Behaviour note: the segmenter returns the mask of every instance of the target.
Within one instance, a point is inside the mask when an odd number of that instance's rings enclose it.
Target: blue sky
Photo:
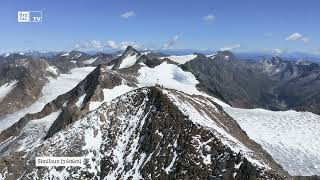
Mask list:
[[[198,1],[194,0],[92,0],[63,0],[56,0],[52,1],[46,0],[1,0],[0,5],[0,52],[34,50],[44,51],[67,50],[76,49],[83,50],[120,49],[129,44],[142,49],[147,48],[158,49],[162,48],[185,49],[204,49],[215,50],[223,48],[239,51],[272,51],[276,52],[291,51],[298,51],[314,53],[320,52],[320,25],[319,21],[320,15],[320,1],[314,0],[205,0]],[[17,14],[18,10],[41,10],[43,14],[43,23],[17,23]]]

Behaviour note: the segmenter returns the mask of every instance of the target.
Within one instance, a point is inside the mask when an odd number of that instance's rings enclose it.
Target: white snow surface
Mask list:
[[[167,62],[163,62],[163,63],[153,68],[150,68],[146,66],[141,67],[139,71],[140,76],[137,77],[139,85],[139,86],[143,87],[148,86],[153,86],[157,84],[159,85],[163,85],[164,87],[179,90],[185,92],[189,94],[203,94],[196,88],[196,84],[198,84],[199,83],[192,73],[183,71],[179,66],[172,64],[168,64]]]
[[[119,69],[130,67],[134,65],[139,57],[139,55],[137,54],[131,55],[129,54],[128,56],[123,59],[119,67]]]
[[[118,97],[134,89],[136,88],[134,88],[129,86],[123,83],[121,85],[117,86],[112,89],[103,89],[104,99],[105,100],[101,102],[95,101],[91,101],[89,105],[89,107],[90,111],[91,111],[98,108],[101,104],[105,102],[109,102]]]
[[[278,112],[261,109],[244,109],[228,107],[224,107],[224,110],[236,120],[239,124],[247,133],[249,137],[261,145],[266,151],[272,155],[273,159],[281,165],[287,171],[292,175],[309,175],[320,174],[320,149],[319,151],[320,143],[320,116],[314,114],[309,112],[283,111],[278,111]]]
[[[78,58],[82,56],[82,54],[81,53],[77,53],[74,57],[71,58],[73,59]]]
[[[95,62],[98,58],[99,57],[94,57],[96,58],[92,58],[87,60],[82,63],[86,64],[91,64]]]
[[[166,57],[171,60],[180,64],[183,64],[197,57],[197,55],[193,54],[189,54],[191,55],[187,55],[175,56],[176,55],[172,56],[171,56]]]
[[[59,75],[59,70],[54,66],[48,66],[46,70],[54,74],[55,75]]]
[[[1,99],[5,97],[9,92],[10,94],[10,92],[15,86],[18,81],[17,80],[13,80],[15,81],[11,81],[10,83],[3,84],[5,85],[0,86],[0,102],[1,100]]]
[[[62,56],[69,56],[69,52],[66,53],[61,55]]]
[[[217,55],[214,53],[212,54],[206,55],[206,57],[213,58]]]
[[[84,67],[82,68],[76,68],[72,70],[70,74],[61,74],[57,79],[49,78],[49,83],[45,85],[42,91],[42,97],[41,97],[34,103],[30,106],[14,113],[8,115],[4,117],[0,117],[0,121],[1,125],[0,128],[0,132],[6,129],[16,122],[28,113],[35,113],[41,111],[44,106],[55,99],[60,95],[65,93],[71,90],[92,71],[94,70],[94,67]]]
[[[15,144],[20,148],[16,151],[29,151],[34,148],[40,145],[47,133],[52,124],[58,117],[60,115],[61,111],[56,111],[58,112],[54,112],[47,116],[41,119],[32,120],[29,122],[27,124],[23,129],[19,136],[21,139]]]
[[[83,104],[86,94],[82,95],[82,96],[78,98],[77,102],[75,103],[78,108],[82,108],[81,107]]]

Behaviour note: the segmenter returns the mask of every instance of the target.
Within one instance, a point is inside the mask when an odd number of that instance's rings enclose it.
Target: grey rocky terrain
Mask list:
[[[189,71],[196,75],[197,79],[201,82],[200,86],[208,92],[212,92],[216,94],[220,94],[222,98],[233,106],[245,108],[263,108],[273,110],[284,110],[293,109],[313,112],[319,114],[320,100],[319,102],[320,84],[320,64],[301,61],[285,61],[278,57],[274,57],[258,61],[250,61],[237,59],[230,51],[219,51],[216,55],[211,58],[200,54],[194,59],[182,65],[184,69]]]

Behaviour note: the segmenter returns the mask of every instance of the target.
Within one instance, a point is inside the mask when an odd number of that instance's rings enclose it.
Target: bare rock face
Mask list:
[[[48,78],[56,78],[59,74],[59,70],[54,67],[49,65],[45,60],[37,59],[38,60],[30,59],[19,59],[2,66],[0,73],[0,86],[8,84],[14,83],[11,91],[4,97],[0,101],[0,117],[27,107],[33,103],[41,96],[41,92],[44,85],[48,82]]]
[[[186,70],[192,72],[200,82],[200,87],[207,92],[212,94],[220,94],[221,98],[233,106],[244,108],[263,108],[273,110],[283,110],[294,109],[304,111],[308,111],[319,114],[320,90],[319,81],[320,83],[320,65],[315,63],[286,61],[278,57],[274,57],[270,59],[258,61],[253,61],[239,60],[230,51],[220,51],[211,58],[201,55],[199,55],[194,59],[181,66]]]
[[[8,179],[15,179],[19,177],[26,179],[32,179],[36,177],[43,179],[50,178],[52,174],[67,178],[84,179],[208,179],[284,179],[288,177],[287,173],[277,164],[270,157],[261,147],[249,139],[243,131],[236,132],[239,128],[235,121],[224,113],[220,107],[204,97],[197,97],[196,100],[191,100],[189,95],[173,90],[152,87],[134,90],[102,105],[97,109],[83,116],[77,121],[49,137],[38,146],[29,151],[15,152],[0,158],[0,174]],[[76,167],[35,167],[35,157],[43,156],[80,156],[86,159],[84,168]],[[203,115],[198,119],[189,112],[199,113]],[[207,104],[208,109],[203,109],[203,104]],[[243,137],[234,137],[237,133]],[[18,160],[23,163],[11,163]],[[191,111],[186,111],[189,107]],[[23,165],[25,169],[21,170]]]

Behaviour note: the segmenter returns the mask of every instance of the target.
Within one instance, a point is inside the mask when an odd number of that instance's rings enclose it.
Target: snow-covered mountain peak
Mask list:
[[[141,56],[141,53],[135,49],[131,46],[128,46],[121,56],[119,57],[122,59],[123,59],[135,56],[137,57]]]
[[[118,58],[114,60],[113,60],[112,64],[114,64],[113,67],[113,69],[121,69],[130,67],[136,64],[137,60],[141,57],[141,53],[134,49],[133,47],[129,46],[128,46],[122,55]]]
[[[45,179],[53,175],[63,177],[78,177],[82,179],[142,179],[149,179],[171,177],[179,177],[183,179],[190,177],[201,177],[201,179],[210,179],[217,177],[243,179],[247,177],[268,179],[273,178],[285,178],[287,175],[259,146],[249,139],[245,142],[247,137],[244,132],[239,131],[243,136],[237,140],[229,133],[239,127],[220,107],[205,98],[199,97],[195,99],[188,95],[174,90],[149,87],[131,91],[109,102],[104,103],[100,107],[84,116],[66,128],[58,132],[27,153],[21,152],[14,154],[16,158],[28,163],[28,167],[21,171],[11,173],[12,169],[6,168],[10,161],[3,161],[0,165],[0,173],[10,177],[28,177],[36,175],[41,179]],[[53,167],[37,169],[34,163],[34,158],[44,156],[74,156],[75,154],[85,158],[85,167]],[[42,119],[38,123],[53,121]],[[17,170],[20,164],[14,164]],[[236,147],[241,148],[239,152]]]

